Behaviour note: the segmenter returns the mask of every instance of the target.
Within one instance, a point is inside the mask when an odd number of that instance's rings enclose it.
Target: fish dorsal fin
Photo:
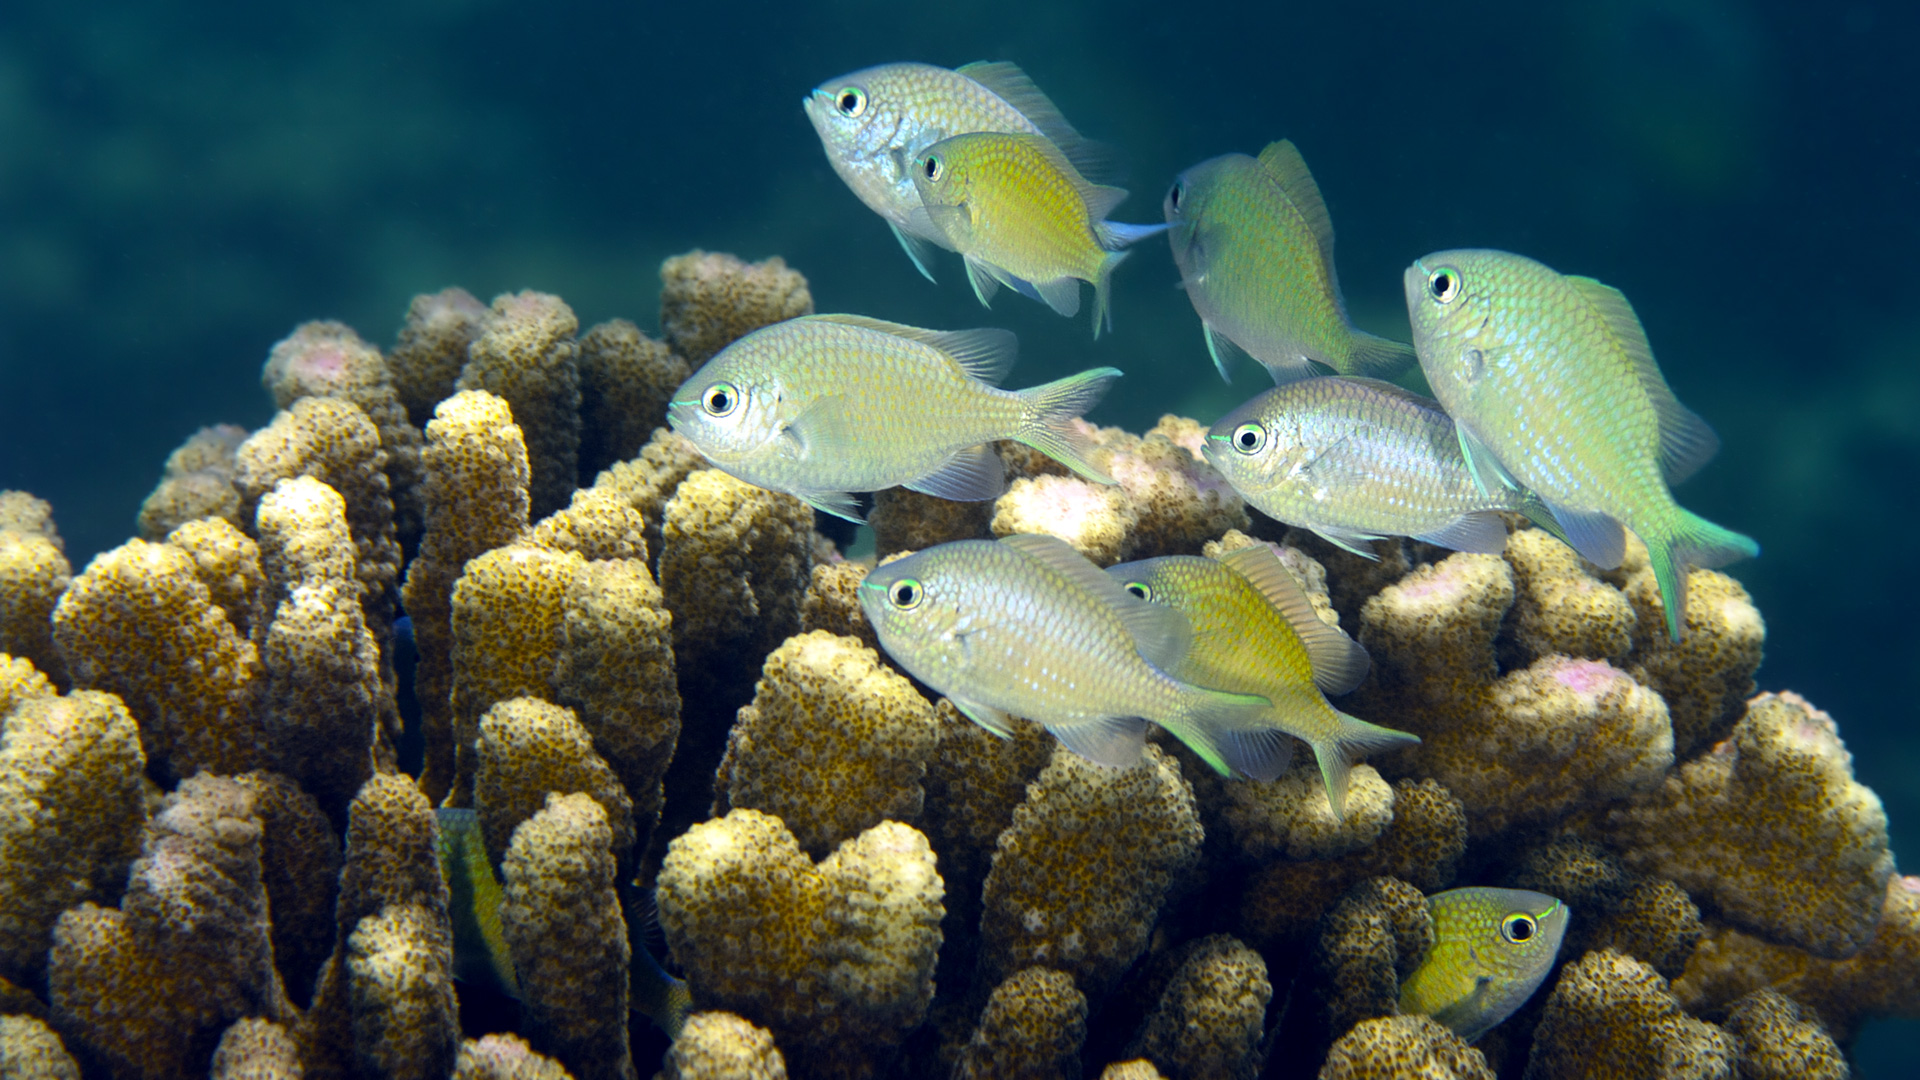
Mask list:
[[[1267,146],[1258,157],[1259,164],[1281,188],[1313,232],[1330,276],[1334,265],[1334,235],[1330,216],[1318,187],[1300,153],[1291,141],[1283,139]]]
[[[1024,554],[1110,606],[1123,621],[1141,656],[1163,672],[1177,665],[1187,655],[1192,639],[1192,627],[1186,617],[1173,608],[1149,603],[1134,596],[1065,541],[1047,534],[1016,534],[1002,538],[1000,542]]]
[[[1119,168],[1112,148],[1081,136],[1053,103],[1015,63],[1004,61],[979,61],[955,69],[994,93],[1018,111],[1044,135],[1053,141],[1082,174],[1102,180],[1117,179]]]
[[[919,328],[858,315],[829,314],[810,316],[815,320],[860,327],[914,340],[932,346],[952,358],[965,373],[990,385],[997,386],[1010,371],[1018,357],[1018,339],[1012,332],[994,327],[959,331],[939,331]]]
[[[1695,473],[1717,453],[1720,444],[1717,436],[1706,422],[1681,404],[1666,383],[1655,360],[1643,328],[1625,295],[1619,290],[1591,278],[1567,274],[1566,280],[1595,310],[1630,361],[1638,381],[1655,409],[1659,424],[1662,472],[1668,484],[1677,484]]]
[[[1219,560],[1251,583],[1285,618],[1299,636],[1311,660],[1315,684],[1324,692],[1332,695],[1345,694],[1359,685],[1369,671],[1370,661],[1365,649],[1338,628],[1321,620],[1307,595],[1270,546],[1264,543],[1225,554]]]

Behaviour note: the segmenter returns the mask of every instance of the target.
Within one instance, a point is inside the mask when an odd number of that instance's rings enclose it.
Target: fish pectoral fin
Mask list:
[[[1483,441],[1465,426],[1456,421],[1455,426],[1457,438],[1469,471],[1484,496],[1494,497],[1505,490],[1520,490],[1523,486],[1515,480]]]
[[[1370,547],[1371,542],[1380,539],[1381,536],[1323,526],[1311,527],[1311,531],[1333,545],[1354,554],[1372,561],[1378,561],[1378,556]]]
[[[839,395],[825,395],[814,400],[782,427],[778,437],[789,456],[797,461],[831,457],[850,449],[857,441],[852,426],[847,401]]]
[[[1048,282],[1034,284],[1033,288],[1041,300],[1060,315],[1071,317],[1077,314],[1080,306],[1080,280],[1072,277],[1060,277]]]
[[[1603,569],[1616,569],[1624,559],[1625,547],[1623,527],[1614,517],[1598,511],[1579,511],[1550,502],[1545,503],[1565,533],[1568,544],[1584,558]]]
[[[1463,552],[1491,554],[1501,554],[1504,550],[1508,535],[1505,521],[1495,511],[1480,511],[1461,515],[1436,529],[1413,536],[1414,539]]]
[[[985,730],[1002,739],[1011,739],[1016,732],[1010,716],[1006,711],[974,701],[949,695],[948,698],[960,712]]]
[[[991,298],[998,292],[999,284],[992,275],[988,273],[983,264],[969,256],[965,258],[965,266],[969,282],[979,302],[985,307],[990,307]]]
[[[1048,729],[1071,751],[1097,764],[1118,768],[1127,768],[1141,763],[1148,723],[1135,717],[1103,717],[1091,721],[1059,726],[1048,725]]]
[[[937,246],[931,240],[909,233],[893,222],[888,222],[889,229],[921,274],[930,282],[936,281],[931,266]]]
[[[909,212],[906,229],[913,234],[934,237],[944,237],[949,245],[957,250],[965,250],[972,233],[972,218],[966,207],[940,204],[922,205]]]
[[[865,519],[860,510],[858,498],[847,492],[794,492],[795,496],[820,511],[859,524],[865,524]]]
[[[1231,358],[1246,355],[1242,349],[1223,333],[1203,320],[1203,335],[1209,354],[1224,382],[1231,382],[1229,366]]]
[[[955,502],[976,502],[998,498],[1005,491],[1005,466],[990,443],[960,450],[934,471],[904,485],[907,489]]]

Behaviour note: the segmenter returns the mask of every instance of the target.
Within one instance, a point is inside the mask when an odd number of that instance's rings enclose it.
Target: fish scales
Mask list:
[[[1527,890],[1468,886],[1439,893],[1427,898],[1435,938],[1423,962],[1402,982],[1399,1006],[1403,1013],[1430,1015],[1470,1043],[1498,1025],[1528,1000],[1549,973],[1557,957],[1571,910],[1555,897]]]

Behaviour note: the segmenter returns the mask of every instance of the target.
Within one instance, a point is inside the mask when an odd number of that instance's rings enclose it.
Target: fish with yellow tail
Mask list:
[[[1321,621],[1303,590],[1270,546],[1263,544],[1227,553],[1217,560],[1193,556],[1170,556],[1115,565],[1106,572],[1128,592],[1151,603],[1166,605],[1186,616],[1192,628],[1192,642],[1184,657],[1167,672],[1186,682],[1218,690],[1263,696],[1272,703],[1256,727],[1221,732],[1220,743],[1233,770],[1257,780],[1272,780],[1284,772],[1291,759],[1293,738],[1306,742],[1315,752],[1333,815],[1342,819],[1351,763],[1357,755],[1420,742],[1417,736],[1368,723],[1335,710],[1325,695],[1350,692],[1365,676],[1370,664],[1365,650],[1338,628]]]
[[[1421,367],[1436,396],[1456,422],[1462,450],[1481,489],[1528,488],[1544,502],[1575,551],[1602,568],[1618,567],[1624,555],[1623,525],[1645,542],[1665,609],[1669,637],[1678,641],[1685,625],[1686,578],[1690,567],[1712,568],[1759,554],[1756,542],[1679,507],[1668,488],[1696,472],[1718,449],[1718,439],[1704,421],[1681,405],[1661,375],[1640,322],[1622,293],[1593,279],[1562,274],[1523,256],[1493,250],[1456,250],[1427,255],[1405,271],[1404,285]]]
[[[1004,468],[991,443],[1003,439],[1019,441],[1052,457],[1087,479],[1108,485],[1114,482],[1087,459],[1092,448],[1076,422],[1122,373],[1103,367],[1018,392],[997,388],[1014,361],[1018,341],[1006,330],[934,331],[851,315],[813,315],[763,327],[728,345],[676,390],[668,408],[668,422],[716,467],[751,484],[795,495],[828,514],[861,521],[854,493],[901,486],[957,502],[994,499],[1005,489]]]
[[[1276,383],[1321,373],[1317,364],[1340,374],[1390,378],[1413,367],[1413,347],[1360,331],[1349,319],[1334,268],[1334,235],[1327,207],[1295,144],[1283,139],[1267,146],[1257,159],[1243,154],[1227,154],[1190,167],[1175,180],[1163,203],[1170,244],[1186,292],[1202,322],[1206,345],[1223,379],[1228,378],[1228,359],[1236,350],[1245,352],[1265,366]]]
[[[1168,675],[1187,651],[1192,629],[1180,612],[1136,599],[1064,541],[1045,535],[1014,535],[996,541],[974,540],[943,543],[873,569],[858,588],[859,602],[884,651],[916,678],[949,698],[970,719],[1001,738],[1012,735],[1011,713],[1039,723],[1075,753],[1099,764],[1126,768],[1141,761],[1147,720],[1165,727],[1223,776],[1231,771],[1219,733],[1254,728],[1270,705],[1266,698],[1197,687]]]
[[[1070,317],[1079,311],[1081,281],[1094,285],[1094,335],[1111,326],[1110,281],[1113,269],[1127,256],[1126,246],[1165,230],[1165,225],[1128,225],[1104,219],[1128,195],[1124,189],[1089,183],[1052,141],[1036,134],[976,133],[952,137],[935,144],[915,160],[913,178],[923,206],[913,216],[944,236],[946,244],[963,255],[976,296],[984,306],[1003,284]]]
[[[933,248],[946,243],[943,236],[924,222],[916,225],[910,215],[921,203],[911,175],[912,164],[926,149],[949,136],[972,132],[1009,132],[1049,137],[1084,174],[1099,175],[1112,170],[1111,153],[1100,144],[1084,139],[1016,64],[1004,62],[976,62],[952,70],[922,63],[891,63],[853,72],[819,84],[802,102],[833,168],[861,201],[882,217],[921,273],[932,281]]]
[[[1401,983],[1399,1005],[1401,1013],[1428,1015],[1471,1043],[1511,1015],[1534,993],[1555,962],[1571,913],[1566,905],[1552,896],[1527,890],[1469,886],[1442,892],[1427,898],[1434,934],[1433,943],[1421,965]]]

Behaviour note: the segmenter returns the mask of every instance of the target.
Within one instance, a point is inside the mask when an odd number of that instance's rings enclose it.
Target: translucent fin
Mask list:
[[[1163,725],[1221,775],[1231,775],[1237,766],[1249,775],[1270,771],[1272,757],[1282,752],[1282,748],[1271,744],[1240,744],[1239,749],[1264,751],[1269,757],[1249,757],[1234,766],[1221,742],[1232,733],[1252,732],[1271,725],[1265,720],[1272,707],[1270,701],[1263,696],[1234,694],[1183,684],[1186,690],[1178,714],[1163,721]]]
[[[1465,426],[1456,421],[1455,428],[1468,470],[1475,480],[1483,495],[1496,498],[1504,491],[1522,488],[1484,443]]]
[[[1142,758],[1147,728],[1146,722],[1133,717],[1106,717],[1089,722],[1048,728],[1069,750],[1097,764],[1120,768],[1127,768],[1139,764]]]
[[[1371,561],[1378,561],[1378,555],[1371,549],[1371,542],[1382,538],[1378,536],[1321,526],[1309,528],[1314,533],[1335,546]]]
[[[1219,738],[1220,751],[1227,765],[1236,773],[1257,781],[1270,782],[1286,772],[1292,763],[1294,737],[1274,727],[1226,731]]]
[[[1126,592],[1123,587],[1065,541],[1045,534],[1015,534],[1000,541],[1047,567],[1075,586],[1113,607],[1122,620],[1143,659],[1163,670],[1176,666],[1185,657],[1192,640],[1192,626],[1184,615],[1169,607],[1148,603]]]
[[[1108,238],[1104,234],[1107,227],[1105,220],[1130,194],[1126,189],[1083,182],[1080,192],[1087,209],[1088,219],[1092,223],[1096,237],[1104,242]],[[1164,230],[1165,226],[1161,224],[1155,231]],[[1070,177],[1077,174],[1068,173]]]
[[[990,301],[999,289],[999,283],[986,270],[984,265],[969,256],[964,261],[969,282],[979,302],[985,307],[990,307]]]
[[[922,275],[930,282],[936,281],[931,269],[931,265],[937,246],[932,241],[909,233],[893,222],[889,221],[888,226],[896,239]]]
[[[905,485],[908,489],[956,502],[976,502],[998,498],[1005,490],[1005,471],[1003,463],[989,443],[959,451],[940,468]]]
[[[1636,377],[1658,415],[1663,475],[1669,484],[1677,484],[1694,474],[1719,451],[1719,439],[1706,422],[1679,403],[1660,372],[1642,326],[1623,292],[1591,278],[1566,274],[1568,284],[1595,308],[1610,332],[1632,364]]]
[[[1438,529],[1414,536],[1414,539],[1463,552],[1498,554],[1504,551],[1508,535],[1505,521],[1494,511],[1483,511],[1461,515]]]
[[[1256,357],[1269,374],[1276,385],[1282,385],[1302,379],[1317,377],[1325,374],[1325,370],[1309,358],[1302,356],[1293,356],[1275,360]]]
[[[1120,250],[1140,241],[1167,231],[1168,225],[1164,223],[1148,225],[1139,225],[1108,221],[1096,218],[1094,232],[1102,247],[1110,251]]]
[[[1120,169],[1115,151],[1104,144],[1087,139],[1069,124],[1054,104],[1016,64],[1004,61],[981,61],[965,65],[955,70],[984,86],[1016,109],[1043,134],[1052,140],[1083,175],[1101,182],[1117,180]]]
[[[1219,560],[1251,583],[1287,620],[1301,640],[1312,663],[1315,684],[1325,693],[1336,695],[1350,692],[1364,680],[1371,664],[1366,650],[1339,628],[1320,619],[1307,595],[1269,543],[1225,553]]]
[[[1080,306],[1080,280],[1072,277],[1061,277],[1051,281],[1033,283],[1043,302],[1062,316],[1071,317],[1077,314]]]
[[[1321,771],[1330,806],[1336,818],[1343,818],[1352,765],[1359,757],[1421,742],[1418,736],[1371,724],[1340,712],[1338,729],[1331,739],[1323,742],[1309,741]]]
[[[860,511],[858,500],[852,494],[845,492],[792,492],[795,496],[821,512],[863,525],[866,520]]]
[[[1314,235],[1331,281],[1334,262],[1334,235],[1330,217],[1319,189],[1297,148],[1288,140],[1281,140],[1267,146],[1259,156],[1258,161],[1265,171],[1279,184]]]
[[[924,204],[909,211],[907,230],[912,233],[945,238],[948,244],[956,250],[964,251],[972,235],[972,217],[965,207],[939,204]]]
[[[1417,362],[1417,354],[1411,345],[1376,336],[1356,329],[1352,331],[1353,344],[1349,375],[1388,379],[1395,377],[1411,369]]]
[[[1009,715],[1006,711],[977,702],[948,695],[955,707],[976,724],[999,738],[1009,739],[1016,733]]]
[[[852,314],[826,314],[805,317],[811,321],[830,322],[861,327],[921,342],[939,350],[953,359],[967,375],[991,385],[998,385],[1015,364],[1018,354],[1018,339],[1012,332],[995,328],[986,328],[958,331],[936,331]]]
[[[1222,333],[1214,328],[1202,319],[1203,335],[1209,353],[1223,381],[1230,383],[1228,357],[1245,354],[1241,349]]]
[[[860,440],[853,426],[846,400],[838,395],[825,395],[814,400],[779,431],[785,451],[792,459],[801,461],[832,457],[855,446]]]
[[[1566,542],[1584,558],[1603,569],[1616,569],[1624,558],[1625,546],[1624,530],[1618,520],[1601,512],[1582,512],[1548,502],[1548,507],[1566,535]]]
[[[1670,538],[1645,535],[1651,563],[1663,602],[1670,639],[1677,642],[1682,638],[1685,625],[1686,597],[1686,577],[1691,567],[1716,568],[1741,559],[1759,556],[1759,545],[1751,538],[1717,525],[1683,509],[1675,507],[1678,528]]]
[[[1093,327],[1095,339],[1099,337],[1103,329],[1111,329],[1112,322],[1111,309],[1111,279],[1114,269],[1131,254],[1125,251],[1109,252],[1102,263],[1094,287]]]
[[[1103,366],[1019,392],[1025,404],[1021,429],[1012,437],[1062,463],[1084,478],[1103,484],[1113,484],[1113,480],[1088,460],[1094,448],[1075,422],[1102,399],[1121,372],[1114,368]]]

